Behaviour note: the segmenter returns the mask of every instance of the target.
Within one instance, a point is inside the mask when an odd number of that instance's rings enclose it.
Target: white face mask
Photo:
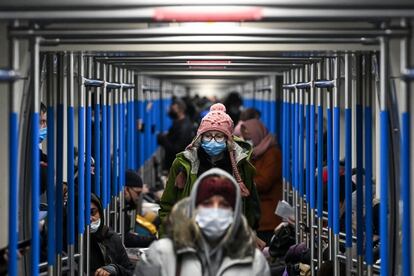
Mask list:
[[[223,236],[226,231],[233,222],[234,218],[233,217],[233,211],[230,209],[214,208],[210,208],[200,207],[197,209],[197,213],[195,219],[196,222],[206,237],[211,240],[216,240],[222,236]]]
[[[99,218],[97,221],[93,222],[90,223],[90,231],[91,233],[95,233],[99,228],[101,223],[101,221]]]

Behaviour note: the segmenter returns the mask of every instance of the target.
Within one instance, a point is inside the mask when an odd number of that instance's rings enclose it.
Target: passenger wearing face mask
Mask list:
[[[133,271],[134,267],[129,260],[128,256],[123,245],[120,237],[114,232],[107,227],[104,223],[103,209],[100,200],[92,193],[91,200],[91,214],[90,233],[91,231],[90,240],[90,275],[100,276],[119,275],[133,275]],[[85,260],[86,262],[86,254],[84,254]]]
[[[255,246],[255,236],[241,212],[242,202],[240,186],[230,174],[218,168],[214,168],[202,174],[194,184],[190,197],[183,199],[176,204],[167,220],[167,238],[154,242],[138,264],[135,271],[135,275],[168,276],[178,275],[183,276],[265,276],[270,275],[269,268],[264,255]]]
[[[174,159],[176,154],[185,149],[186,146],[190,143],[193,136],[193,123],[186,114],[186,104],[181,100],[176,99],[172,104],[169,109],[168,114],[172,121],[172,125],[166,134],[159,134],[157,137],[158,144],[164,148],[165,152],[165,157],[163,161],[163,170],[169,170],[170,167]]]
[[[242,199],[241,210],[246,217],[250,226],[254,229],[257,228],[260,215],[260,207],[257,192],[253,180],[255,170],[253,166],[249,161],[251,150],[251,146],[239,138],[232,135],[233,127],[233,122],[226,112],[225,105],[218,103],[211,106],[209,113],[203,118],[198,129],[196,136],[186,150],[178,154],[171,167],[165,189],[160,202],[160,206],[159,215],[162,221],[166,218],[175,203],[181,199],[190,195],[193,186],[195,181],[201,174],[210,169],[216,167],[220,168],[231,174],[236,180],[240,188]]]
[[[148,247],[156,238],[154,235],[150,236],[144,236],[134,232],[135,227],[134,212],[138,207],[140,200],[140,195],[142,191],[143,187],[143,183],[141,178],[138,173],[132,170],[126,170],[125,179],[125,188],[124,192],[125,204],[125,228],[125,236],[124,242],[126,247]]]
[[[282,158],[281,151],[277,145],[275,137],[270,134],[262,122],[257,119],[250,119],[241,123],[240,127],[241,135],[245,140],[253,145],[252,162],[255,167],[257,172],[254,179],[259,195],[262,213],[257,234],[259,238],[269,244],[271,237],[273,236],[274,230],[283,220],[274,213],[279,200],[283,200],[282,166]]]

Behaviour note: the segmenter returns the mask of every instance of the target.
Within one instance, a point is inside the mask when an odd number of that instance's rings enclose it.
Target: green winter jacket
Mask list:
[[[193,147],[177,154],[175,159],[170,169],[168,178],[165,189],[160,201],[159,216],[163,222],[170,212],[174,204],[180,200],[190,195],[193,185],[197,178],[199,163],[197,152],[197,147]],[[250,145],[239,138],[234,136],[233,139],[234,141],[235,157],[241,178],[250,192],[250,196],[242,198],[242,210],[249,224],[253,229],[257,229],[260,218],[260,203],[256,187],[254,183],[255,168],[249,161],[252,150]],[[176,184],[177,175],[181,172],[185,172],[186,179],[184,187],[179,187]],[[164,233],[161,230],[161,235]]]

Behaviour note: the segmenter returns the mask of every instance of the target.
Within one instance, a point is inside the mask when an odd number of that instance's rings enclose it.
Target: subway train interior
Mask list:
[[[240,275],[414,275],[413,203],[414,159],[414,99],[412,95],[414,75],[414,1],[410,0],[220,0],[201,1],[177,0],[31,0],[2,0],[0,6],[0,151],[0,275]],[[189,224],[190,238],[183,249],[176,232],[185,233]],[[218,186],[203,184],[221,177],[227,180]],[[187,195],[191,202],[179,214],[179,208]],[[205,207],[216,199],[223,204],[218,207]],[[230,236],[237,229],[238,236]]]

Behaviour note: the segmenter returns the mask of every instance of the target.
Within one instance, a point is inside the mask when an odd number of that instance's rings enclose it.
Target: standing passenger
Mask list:
[[[229,276],[233,275],[242,276],[265,276],[270,275],[269,268],[264,256],[255,246],[255,237],[245,218],[241,213],[242,204],[239,185],[231,175],[221,169],[215,168],[203,173],[194,184],[190,197],[182,200],[175,205],[167,221],[167,238],[154,242],[138,264],[134,275],[169,276],[177,275],[186,276]]]
[[[260,207],[257,192],[253,180],[255,169],[249,161],[251,152],[251,148],[249,144],[236,137],[232,136],[233,126],[233,122],[230,117],[226,114],[226,110],[223,104],[218,103],[211,106],[209,113],[202,119],[195,138],[185,151],[178,154],[171,167],[165,190],[161,198],[159,216],[163,222],[175,203],[181,199],[190,195],[192,189],[196,178],[209,169],[216,167],[223,169],[234,176],[240,188],[242,197],[242,210],[252,228],[257,229],[260,213]]]
[[[259,238],[269,244],[275,228],[282,221],[279,216],[275,216],[275,211],[278,201],[283,199],[282,168],[282,158],[280,149],[277,147],[275,137],[271,135],[261,121],[257,119],[251,119],[241,123],[241,131],[242,137],[253,145],[252,162],[256,169],[256,174],[254,179],[259,195],[262,215],[260,220],[259,227],[257,234]]]
[[[164,148],[165,152],[165,158],[163,164],[163,169],[168,171],[177,153],[185,149],[185,148],[191,141],[193,134],[193,126],[192,122],[186,114],[186,104],[181,100],[175,100],[170,107],[168,115],[173,121],[173,123],[169,130],[167,134],[159,134],[157,138],[158,144]]]

